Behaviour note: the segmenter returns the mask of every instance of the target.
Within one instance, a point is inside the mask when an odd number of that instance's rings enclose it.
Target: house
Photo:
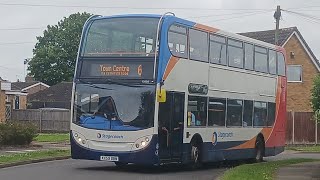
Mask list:
[[[27,97],[27,93],[22,92],[17,90],[12,90],[11,82],[4,80],[0,78],[0,122],[2,122],[8,119],[10,119],[11,115],[12,109],[26,109],[26,107],[27,101],[26,103]]]
[[[284,47],[286,51],[287,63],[287,77],[288,81],[287,88],[287,111],[302,112],[312,112],[312,109],[310,101],[311,97],[311,91],[313,84],[313,80],[318,73],[319,75],[320,68],[318,60],[297,28],[298,27],[291,27],[289,28],[284,28],[279,30],[279,46]],[[240,33],[240,34],[245,36],[263,41],[274,44],[275,40],[275,30],[266,30],[268,31],[263,31]]]
[[[50,87],[50,86],[44,83],[38,81],[34,81],[32,77],[28,76],[25,78],[25,82],[13,82],[12,85],[12,90],[14,90],[24,92],[28,94],[29,95],[40,91],[46,89]]]
[[[6,117],[5,114],[5,110],[6,106],[5,105],[5,92],[6,91],[2,90],[1,83],[0,84],[0,123],[5,121]]]
[[[70,109],[71,105],[72,89],[72,82],[61,82],[46,89],[30,95],[29,94],[27,98],[28,102],[28,108],[32,109],[45,108],[61,108]]]

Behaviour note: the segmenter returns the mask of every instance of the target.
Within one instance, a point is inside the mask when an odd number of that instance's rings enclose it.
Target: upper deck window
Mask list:
[[[254,62],[254,46],[251,44],[245,43],[245,69],[251,70],[255,69],[253,68]]]
[[[276,52],[272,50],[269,50],[269,73],[272,74],[277,74],[277,65],[276,56]]]
[[[255,70],[259,72],[269,73],[268,72],[268,58],[267,49],[265,48],[260,47],[256,46],[255,47]]]
[[[158,18],[112,18],[110,19],[104,19],[94,20],[89,27],[88,31],[83,42],[82,53],[83,56],[154,56],[155,52],[156,34],[157,29],[157,25],[159,20]]]
[[[278,75],[285,76],[285,64],[284,55],[282,53],[278,52],[277,51],[278,65]]]
[[[169,30],[168,35],[168,42],[169,48],[172,54],[175,56],[186,58],[188,58],[187,43],[187,29],[184,27],[177,25],[172,25]]]
[[[199,60],[199,61],[208,62],[208,34],[204,32],[192,29],[189,30],[190,46],[190,59]]]
[[[221,36],[214,35],[210,35],[210,62],[213,63],[218,64],[227,65],[227,59],[226,42],[226,38]]]
[[[243,44],[242,42],[230,39],[228,39],[228,58],[229,66],[241,68],[243,68]]]

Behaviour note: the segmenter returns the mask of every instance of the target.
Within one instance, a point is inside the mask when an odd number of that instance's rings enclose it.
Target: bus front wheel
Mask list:
[[[191,145],[191,159],[192,163],[191,161],[192,165],[191,163],[192,168],[195,168],[193,169],[201,167],[201,144],[199,143],[193,142]]]

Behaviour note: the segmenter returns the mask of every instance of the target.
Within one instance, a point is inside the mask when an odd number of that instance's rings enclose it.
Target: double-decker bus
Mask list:
[[[73,88],[71,127],[71,150],[72,158],[115,162],[116,165],[136,164],[157,165],[168,163],[189,163],[195,166],[205,162],[244,159],[254,159],[261,161],[263,157],[275,155],[283,151],[285,142],[286,98],[286,77],[285,54],[284,48],[179,18],[171,14],[163,15],[122,15],[106,17],[102,16],[94,16],[87,20],[84,26],[77,59]]]

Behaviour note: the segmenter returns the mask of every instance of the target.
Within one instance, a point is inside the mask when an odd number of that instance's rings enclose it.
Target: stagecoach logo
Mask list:
[[[99,133],[97,133],[97,138],[101,138],[102,135]]]
[[[142,65],[139,65],[137,69],[137,72],[140,77],[142,74]]]
[[[214,132],[212,136],[212,144],[215,146],[217,143],[217,139],[218,137],[216,132]]]
[[[122,139],[125,137],[122,135],[113,135],[105,134],[97,133],[97,138],[100,139]]]

